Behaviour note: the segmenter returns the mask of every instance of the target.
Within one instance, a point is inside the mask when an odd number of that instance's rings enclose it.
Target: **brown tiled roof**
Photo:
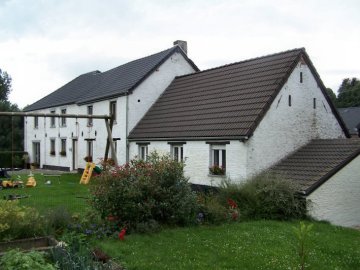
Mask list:
[[[318,80],[319,85],[323,86],[304,49],[301,48],[235,63],[176,78],[133,130],[128,137],[132,140],[148,140],[216,138],[238,138],[251,136],[253,132],[274,99],[284,84],[301,57],[305,60],[312,69],[315,76]],[[334,107],[333,112],[337,114]]]
[[[314,140],[294,153],[284,159],[272,168],[271,171],[281,175],[287,179],[293,181],[299,185],[302,192],[308,195],[337,172],[354,158],[360,154],[360,139],[317,139],[319,140]]]

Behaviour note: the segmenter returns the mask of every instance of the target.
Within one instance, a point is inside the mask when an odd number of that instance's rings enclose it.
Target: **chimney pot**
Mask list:
[[[178,46],[183,50],[186,55],[187,53],[187,42],[182,40],[177,40],[175,41],[174,41],[173,45]]]

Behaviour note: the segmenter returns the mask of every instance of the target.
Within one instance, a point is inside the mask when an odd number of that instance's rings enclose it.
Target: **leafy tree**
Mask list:
[[[23,118],[19,117],[4,116],[0,116],[0,151],[23,151]],[[20,110],[16,104],[12,104],[8,101],[8,97],[11,91],[11,78],[7,72],[3,72],[0,68],[0,112],[19,112]],[[5,167],[18,166],[22,165],[21,156],[23,155],[12,155],[9,153],[1,153],[0,158],[0,167]]]
[[[337,100],[337,98],[335,94],[331,88],[326,88],[327,95],[328,95],[334,104],[336,104]]]
[[[348,78],[344,79],[338,91],[339,92],[336,103],[337,107],[342,108],[352,107],[356,106],[360,106],[360,81],[356,78]]]
[[[0,101],[4,101],[8,100],[8,96],[11,91],[11,82],[12,80],[10,76],[9,76],[7,72],[3,72],[0,68]]]

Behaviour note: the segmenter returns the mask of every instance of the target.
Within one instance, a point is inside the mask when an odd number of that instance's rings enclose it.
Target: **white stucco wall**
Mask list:
[[[246,143],[248,150],[247,171],[250,176],[270,167],[272,165],[289,154],[307,143],[311,140],[317,138],[339,138],[345,136],[339,124],[331,110],[308,66],[299,63],[292,73],[274,101],[270,108],[256,129],[252,137]],[[303,75],[303,82],[300,84],[300,71]],[[313,108],[313,99],[316,98],[316,109]],[[291,95],[291,107],[289,106],[288,101],[289,95]]]
[[[235,182],[239,182],[245,179],[246,171],[246,148],[242,142],[234,140],[225,145],[226,151],[226,176],[214,176],[209,174],[210,158],[210,148],[211,146],[204,141],[186,141],[186,144],[183,144],[183,148],[185,161],[185,168],[184,172],[185,176],[190,178],[190,182],[196,184],[209,185],[216,186],[220,184],[223,179],[229,178]],[[149,153],[155,150],[161,154],[169,154],[171,150],[171,145],[164,141],[150,141],[148,148]],[[134,158],[139,155],[139,146],[134,142],[130,142],[130,158]]]
[[[155,71],[146,79],[128,96],[122,96],[114,99],[96,102],[79,106],[75,104],[35,111],[33,113],[49,113],[54,110],[56,114],[61,114],[61,109],[66,109],[68,114],[87,114],[87,106],[93,105],[93,115],[100,115],[109,114],[109,106],[111,101],[117,101],[117,118],[113,128],[113,138],[121,138],[117,142],[117,156],[119,164],[126,163],[127,134],[143,116],[153,103],[172,81],[175,77],[193,72],[195,71],[180,53],[174,53]],[[28,151],[32,160],[33,158],[33,142],[40,142],[41,156],[41,168],[45,165],[65,167],[73,169],[72,144],[72,139],[77,139],[78,150],[77,151],[77,167],[82,169],[85,165],[84,156],[85,158],[87,150],[87,144],[85,139],[94,139],[93,144],[94,161],[97,162],[104,156],[107,134],[104,120],[99,120],[93,119],[93,127],[87,127],[87,119],[78,119],[76,125],[76,120],[68,118],[66,127],[60,127],[58,119],[56,117],[56,128],[50,128],[50,118],[46,118],[46,128],[44,125],[44,119],[39,117],[39,129],[34,129],[34,121],[33,117],[28,117],[25,126],[25,151]],[[67,138],[67,157],[60,156],[60,138]],[[56,138],[56,155],[51,157],[50,153],[50,138]],[[127,108],[128,101],[128,120],[126,116]],[[128,127],[126,130],[126,121],[128,121]]]
[[[349,227],[360,225],[360,209],[359,211],[360,203],[360,155],[329,179],[306,198],[311,202],[310,209],[310,214],[315,218],[319,220],[326,220],[334,224]]]
[[[171,57],[166,60],[151,76],[138,86],[134,92],[129,97],[129,112],[128,119],[129,123],[128,130],[128,134],[130,132],[163,92],[170,84],[176,76],[179,76],[195,72],[193,68],[184,58],[181,53],[174,53]]]

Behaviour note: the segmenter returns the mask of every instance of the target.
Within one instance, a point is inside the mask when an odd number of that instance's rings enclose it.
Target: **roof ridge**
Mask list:
[[[159,52],[155,53],[139,58],[135,59],[120,65],[112,68],[101,73],[103,74],[116,69],[124,66],[137,61],[142,60],[146,58],[152,57],[156,55],[161,54],[167,51],[170,51],[167,53],[169,53],[173,50],[175,50],[177,46],[173,46],[173,47],[163,50]]]
[[[230,66],[242,63],[250,62],[251,61],[258,60],[264,58],[275,56],[295,51],[304,52],[306,51],[304,47],[299,47],[301,48],[296,48],[284,51],[279,52],[251,58],[235,62],[230,63],[215,67],[206,69],[204,70],[193,73],[178,76],[175,78],[180,78],[184,77],[198,74],[203,73],[214,70]]]

